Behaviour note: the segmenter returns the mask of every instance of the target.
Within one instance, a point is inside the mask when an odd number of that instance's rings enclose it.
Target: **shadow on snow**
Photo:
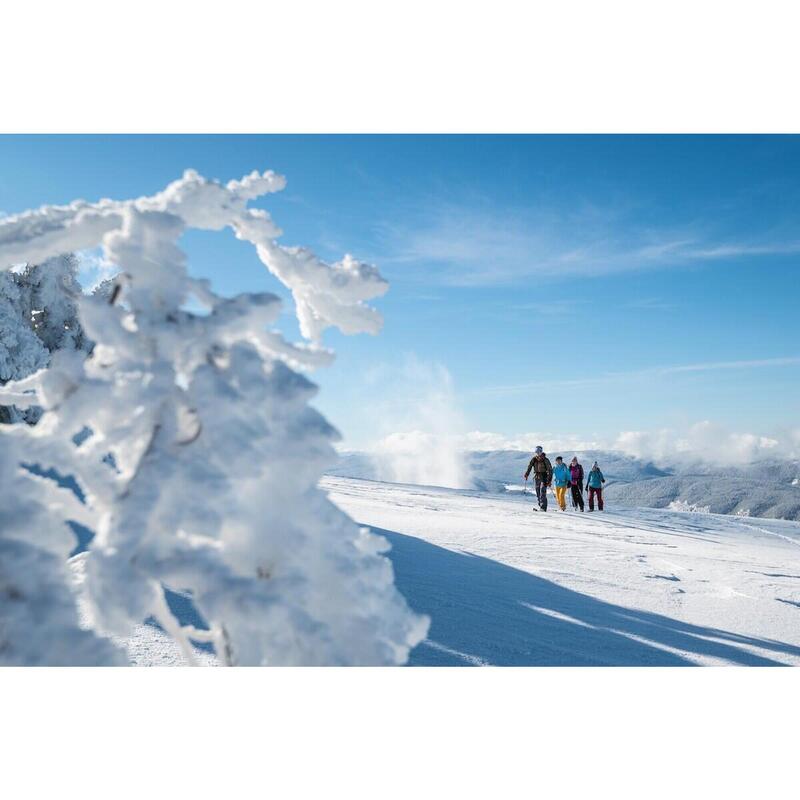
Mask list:
[[[469,664],[563,666],[677,666],[694,664],[689,658],[663,648],[674,648],[693,655],[718,658],[737,665],[779,665],[777,661],[744,649],[751,646],[782,654],[800,655],[800,647],[771,640],[759,639],[686,623],[658,614],[618,606],[569,589],[542,578],[486,558],[445,549],[413,537],[370,526],[390,541],[392,548],[388,555],[394,566],[397,586],[414,610],[431,616],[429,638],[412,651],[410,665],[461,666]]]

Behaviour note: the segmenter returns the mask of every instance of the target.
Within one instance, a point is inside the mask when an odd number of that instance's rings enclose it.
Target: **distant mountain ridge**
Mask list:
[[[567,462],[576,454],[587,472],[596,459],[607,480],[605,494],[609,504],[627,507],[673,508],[714,513],[793,520],[800,520],[800,461],[771,459],[740,466],[726,466],[703,463],[661,465],[615,451],[566,451],[547,454],[553,460],[561,453]],[[507,450],[466,452],[472,488],[480,491],[503,493],[523,483],[523,474],[531,457],[529,452]],[[339,463],[327,474],[345,477],[379,480],[382,474],[375,459],[367,452],[342,453]]]

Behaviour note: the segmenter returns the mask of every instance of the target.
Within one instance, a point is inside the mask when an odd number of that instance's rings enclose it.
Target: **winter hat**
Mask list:
[[[574,456],[571,462],[571,464],[577,465],[578,464],[578,460],[577,456]]]
[[[597,461],[595,461],[592,468],[595,469],[599,469],[599,466]]]
[[[535,449],[535,453],[538,455],[543,453],[543,449],[542,446],[538,445]]]

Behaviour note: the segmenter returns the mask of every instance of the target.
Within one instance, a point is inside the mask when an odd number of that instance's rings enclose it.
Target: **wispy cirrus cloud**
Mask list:
[[[711,233],[699,224],[681,227],[659,227],[638,225],[624,210],[588,208],[564,212],[516,209],[502,212],[486,206],[463,207],[447,204],[430,207],[416,225],[387,224],[380,230],[383,252],[378,259],[384,264],[404,264],[409,270],[422,269],[426,278],[448,285],[477,286],[504,284],[532,275],[542,278],[602,275],[630,271],[663,268],[751,256],[767,257],[800,253],[800,238],[761,234],[757,238],[732,240]]]
[[[684,373],[700,373],[727,370],[746,370],[800,366],[800,356],[788,356],[762,359],[707,362],[679,365],[666,365],[650,367],[638,370],[611,372],[574,379],[538,381],[514,384],[486,386],[468,393],[477,395],[507,395],[530,392],[537,389],[584,388],[599,386],[620,381],[662,377]]]
[[[622,306],[625,308],[649,311],[665,311],[672,310],[678,307],[677,303],[668,302],[656,297],[644,297],[627,302]]]
[[[521,303],[517,303],[510,306],[504,307],[506,311],[511,310],[527,312],[531,312],[548,317],[559,317],[566,316],[572,313],[579,307],[585,305],[585,301],[570,298],[566,299],[561,298],[544,301],[536,301]]]
[[[687,365],[657,367],[635,373],[639,375],[656,374],[666,375],[684,372],[702,372],[718,370],[741,369],[754,369],[767,367],[800,366],[800,356],[783,357],[748,360],[742,360],[707,362]]]

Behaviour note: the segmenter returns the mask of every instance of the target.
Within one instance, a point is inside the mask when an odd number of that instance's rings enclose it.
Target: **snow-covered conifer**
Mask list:
[[[316,387],[294,369],[327,363],[332,355],[318,344],[325,327],[335,326],[346,333],[379,331],[381,317],[364,302],[385,292],[386,283],[375,269],[348,257],[330,266],[306,250],[281,247],[275,240],[281,233],[265,211],[247,208],[250,200],[283,188],[284,179],[271,172],[255,173],[222,186],[189,171],[157,195],[130,201],[49,207],[0,221],[0,262],[51,258],[59,253],[102,244],[106,258],[121,270],[111,294],[79,298],[80,318],[86,336],[96,343],[89,358],[62,348],[45,371],[5,388],[9,395],[44,407],[50,444],[48,465],[76,477],[85,491],[97,534],[88,559],[85,587],[99,631],[121,634],[153,615],[193,659],[190,638],[213,641],[218,657],[226,664],[392,664],[405,662],[409,649],[424,637],[428,621],[412,613],[394,586],[391,564],[381,553],[386,541],[358,527],[317,488],[318,478],[334,458],[335,430],[308,404]],[[256,246],[260,259],[292,292],[301,329],[312,345],[294,345],[267,328],[280,313],[278,297],[252,293],[225,300],[214,295],[205,282],[189,279],[178,241],[187,226],[218,231],[226,227]],[[189,591],[209,630],[182,629],[167,607],[164,586]],[[182,309],[191,294],[209,311],[195,315]]]
[[[46,431],[33,429],[25,425],[4,426],[0,454],[0,665],[112,665],[125,663],[124,655],[106,639],[81,627],[66,560],[74,545],[74,536],[66,524],[67,519],[86,520],[86,512],[73,494],[50,481],[35,475],[20,465],[37,459],[41,449],[48,450]]]
[[[86,344],[77,315],[77,300],[82,291],[77,278],[78,262],[74,254],[65,254],[35,265],[28,265],[19,275],[19,280],[25,289],[26,308],[34,330],[49,353],[62,349],[84,349]]]
[[[8,272],[0,272],[0,384],[25,377],[46,365],[48,358],[48,352],[28,321],[26,292],[15,274]]]

